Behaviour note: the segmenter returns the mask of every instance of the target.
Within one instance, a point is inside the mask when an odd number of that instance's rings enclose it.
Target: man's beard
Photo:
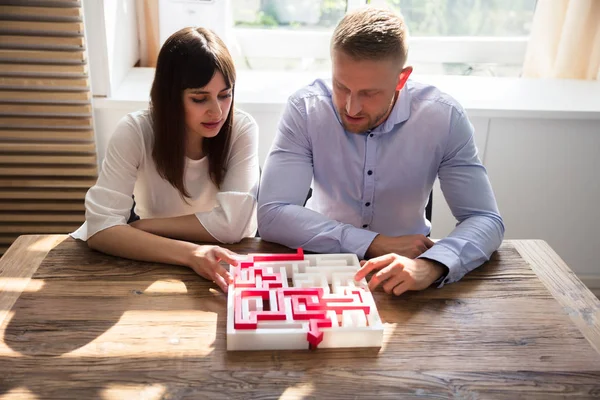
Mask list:
[[[338,110],[338,114],[341,116],[342,124],[345,130],[352,133],[361,134],[369,131],[375,128],[385,121],[385,117],[389,114],[390,109],[385,110],[385,111],[373,118],[369,116],[362,116],[366,118],[366,122],[360,125],[355,125],[347,124],[344,118],[346,114],[344,110]]]

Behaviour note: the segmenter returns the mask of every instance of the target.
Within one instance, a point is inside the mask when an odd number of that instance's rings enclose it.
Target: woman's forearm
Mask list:
[[[218,242],[205,228],[194,214],[168,218],[161,218],[141,219],[131,224],[131,226],[140,230],[160,236],[188,241],[217,243]]]
[[[189,266],[191,254],[198,245],[191,243],[158,236],[127,225],[121,225],[109,228],[97,233],[88,239],[88,246],[98,251],[108,254],[125,258],[143,261],[156,262],[185,266]]]

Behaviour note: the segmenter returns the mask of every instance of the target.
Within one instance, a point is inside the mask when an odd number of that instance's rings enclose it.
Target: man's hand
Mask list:
[[[368,284],[370,290],[374,291],[378,286],[382,286],[385,293],[393,293],[397,296],[409,290],[422,290],[427,288],[447,271],[447,267],[434,261],[425,259],[417,259],[415,260],[392,253],[366,261],[361,261],[362,267],[355,275],[354,279],[358,281],[364,278],[372,271],[378,271],[372,277]]]
[[[392,237],[379,234],[375,238],[365,253],[365,257],[369,259],[386,255],[391,253],[395,253],[402,256],[410,258],[415,258],[419,256],[434,245],[433,241],[423,235],[411,235]]]

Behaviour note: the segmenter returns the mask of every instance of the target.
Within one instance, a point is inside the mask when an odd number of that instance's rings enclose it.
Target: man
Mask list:
[[[453,99],[433,87],[408,81],[413,67],[405,66],[407,55],[407,32],[402,17],[387,9],[363,8],[346,15],[334,31],[331,49],[333,72],[331,86],[320,80],[300,90],[290,97],[270,153],[266,161],[258,199],[258,219],[260,236],[266,240],[321,253],[351,252],[368,260],[354,277],[359,280],[376,270],[368,285],[372,290],[381,285],[386,292],[399,295],[408,290],[422,290],[435,283],[438,287],[457,281],[487,260],[503,240],[504,228],[485,169],[478,158],[471,125],[462,107]],[[458,224],[449,236],[435,243],[426,237],[432,228],[423,214],[436,177],[440,178],[441,188]],[[312,180],[314,192],[305,209],[303,205]]]

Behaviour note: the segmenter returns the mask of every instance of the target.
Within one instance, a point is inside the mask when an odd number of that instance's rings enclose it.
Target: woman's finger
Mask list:
[[[214,247],[213,252],[218,259],[222,261],[224,261],[231,265],[236,266],[238,265],[238,262],[234,256],[229,250],[219,247]]]
[[[214,281],[221,289],[224,293],[227,293],[229,284],[224,278],[223,276],[217,273],[215,273],[214,276]]]

